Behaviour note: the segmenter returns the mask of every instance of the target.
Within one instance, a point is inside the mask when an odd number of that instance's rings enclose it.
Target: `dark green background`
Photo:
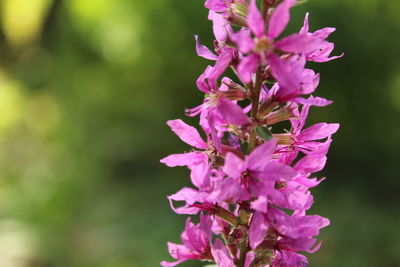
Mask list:
[[[178,153],[189,149],[166,127],[165,120],[179,118],[194,124],[196,120],[184,118],[184,108],[197,106],[203,95],[196,89],[195,81],[208,62],[195,55],[193,34],[199,34],[209,47],[212,43],[211,26],[202,0],[68,0],[62,1],[34,0],[30,3],[49,5],[37,19],[40,26],[33,38],[25,40],[13,39],[21,31],[17,24],[25,21],[26,4],[32,0],[0,0],[2,27],[0,31],[0,267],[129,267],[152,267],[168,257],[165,241],[180,242],[179,233],[184,227],[184,216],[175,215],[169,208],[166,196],[189,184],[187,170],[183,168],[170,169],[160,164],[159,159],[171,153]],[[314,192],[315,204],[311,212],[331,218],[331,226],[322,231],[323,246],[318,253],[309,256],[312,266],[337,267],[393,267],[400,266],[399,198],[400,98],[400,0],[310,0],[308,4],[292,9],[292,20],[287,33],[299,30],[306,11],[310,11],[311,31],[329,25],[338,29],[329,39],[336,43],[335,55],[345,52],[345,57],[332,62],[309,65],[321,73],[321,83],[316,94],[336,101],[327,108],[312,108],[309,123],[324,121],[341,123],[341,129],[334,137],[327,166],[321,177],[328,177]],[[195,261],[181,266],[203,266]],[[6,19],[10,14],[17,18],[11,22]]]

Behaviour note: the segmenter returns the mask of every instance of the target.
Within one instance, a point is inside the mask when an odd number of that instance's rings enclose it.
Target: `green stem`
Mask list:
[[[250,248],[249,247],[247,243],[248,243],[246,238],[244,241],[243,241],[239,244],[240,252],[240,258],[237,264],[237,267],[244,267],[245,265],[245,261],[246,255]]]
[[[251,117],[256,121],[258,120],[257,115],[258,117],[259,103],[260,95],[262,83],[261,66],[259,66],[256,72],[256,76],[254,84],[251,89],[251,101],[252,105],[251,112]],[[237,262],[237,267],[245,267],[245,258],[247,253],[250,249],[248,245],[248,239],[246,238],[239,244],[240,250],[240,257]],[[256,145],[256,140],[257,134],[255,128],[251,131],[248,149],[249,155],[253,151]]]
[[[261,73],[261,67],[258,67],[256,73],[256,79],[253,87],[252,88],[251,103],[252,101],[251,117],[256,121],[258,120],[257,116],[258,116],[260,94],[262,82]],[[257,134],[254,128],[250,134],[248,151],[249,153],[254,150],[256,144],[256,140]]]
[[[263,17],[265,22],[267,21],[268,11],[271,5],[268,0],[263,0],[262,3],[262,15]]]

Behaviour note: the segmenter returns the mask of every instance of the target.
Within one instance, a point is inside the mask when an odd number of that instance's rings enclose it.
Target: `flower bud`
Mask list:
[[[270,125],[275,124],[282,121],[288,120],[294,117],[293,110],[291,107],[284,107],[282,108],[281,108],[276,111],[269,114],[264,118],[263,123]]]

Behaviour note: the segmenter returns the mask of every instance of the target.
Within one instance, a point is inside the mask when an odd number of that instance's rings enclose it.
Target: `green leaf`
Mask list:
[[[262,138],[266,141],[268,141],[272,139],[273,138],[272,133],[268,128],[259,126],[257,127],[256,128],[256,133]]]

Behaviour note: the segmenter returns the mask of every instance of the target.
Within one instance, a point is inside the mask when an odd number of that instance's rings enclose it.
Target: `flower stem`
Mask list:
[[[251,102],[252,104],[251,112],[251,116],[254,120],[258,120],[257,115],[258,117],[259,101],[262,82],[261,73],[261,69],[260,65],[257,69],[256,74],[254,85],[252,88]],[[256,145],[256,140],[257,134],[255,130],[256,129],[253,129],[250,135],[249,141],[248,152],[249,153],[254,150],[254,149]]]

